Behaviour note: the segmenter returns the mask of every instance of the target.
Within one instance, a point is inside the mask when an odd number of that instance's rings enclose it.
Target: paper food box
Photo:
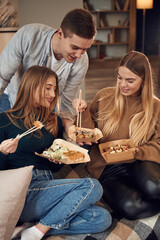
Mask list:
[[[99,144],[99,147],[101,154],[105,160],[106,162],[111,164],[114,163],[121,162],[129,160],[133,160],[134,159],[135,151],[134,145],[131,139],[123,139],[119,140],[111,141]]]
[[[46,149],[42,154],[35,153],[35,154],[44,158],[51,159],[56,160],[54,161],[59,161],[65,164],[73,164],[89,162],[90,160],[90,158],[88,154],[88,150],[84,149],[85,148],[80,147],[61,139],[56,139],[50,147],[51,148]]]
[[[89,142],[94,142],[98,140],[103,137],[103,135],[101,131],[97,128],[92,129],[76,127],[75,125],[74,125],[70,127],[68,132],[68,136],[76,142],[76,141]]]

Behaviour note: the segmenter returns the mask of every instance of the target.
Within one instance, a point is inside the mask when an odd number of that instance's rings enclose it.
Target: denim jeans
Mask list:
[[[8,97],[8,95],[4,93],[3,93],[1,98],[0,99],[0,113],[3,112],[4,112],[10,109],[11,107],[10,108],[10,103]]]
[[[51,227],[51,228],[46,235],[61,234],[72,234],[91,233],[95,233],[102,232],[110,226],[111,222],[111,217],[108,211],[100,206],[94,205],[102,196],[103,191],[100,183],[96,180],[91,178],[73,179],[53,179],[53,175],[50,171],[42,170],[33,170],[32,180],[27,193],[25,205],[20,218],[20,222],[39,222],[44,225]]]

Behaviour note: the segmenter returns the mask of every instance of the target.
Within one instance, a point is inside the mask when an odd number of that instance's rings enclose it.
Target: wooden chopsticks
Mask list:
[[[42,128],[44,126],[41,122],[37,121],[38,125],[37,127],[36,125],[29,129],[23,133],[22,134],[18,134],[16,137],[18,140],[27,135],[37,130]],[[7,141],[4,145],[3,143],[3,147],[7,146],[8,144],[8,143]],[[1,143],[0,145],[1,147]]]
[[[37,130],[42,128],[44,126],[42,125],[38,127],[36,126],[35,126],[29,129],[23,133],[19,135],[19,133],[16,138],[19,139],[20,139],[25,136]]]
[[[77,115],[77,121],[76,126],[80,128],[81,130],[81,124],[82,112],[78,112]],[[81,105],[82,97],[82,92],[80,88],[79,95],[79,105]]]

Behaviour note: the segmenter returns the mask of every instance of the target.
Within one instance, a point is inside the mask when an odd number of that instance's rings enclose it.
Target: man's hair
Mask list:
[[[80,8],[76,9],[74,9],[68,12],[62,21],[60,28],[61,27],[65,38],[71,36],[74,34],[78,35],[80,37],[87,39],[91,39],[95,36],[96,32],[96,26],[94,18],[92,14],[87,10]]]

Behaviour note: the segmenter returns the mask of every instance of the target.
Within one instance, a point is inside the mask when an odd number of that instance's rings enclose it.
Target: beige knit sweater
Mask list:
[[[142,160],[152,161],[160,163],[160,100],[155,98],[154,101],[154,113],[153,118],[156,123],[156,127],[155,131],[151,133],[148,137],[148,142],[144,145],[137,147],[139,148],[139,152],[135,154],[135,159]],[[93,128],[98,127],[102,132],[103,125],[102,121],[97,123],[97,115],[96,117],[97,112],[101,111],[105,113],[104,108],[107,102],[111,100],[115,92],[115,88],[106,88],[99,91],[95,97],[93,101],[87,109],[82,116],[82,127],[89,128]],[[130,96],[126,98],[126,105],[125,109],[124,114],[119,127],[117,131],[111,136],[107,137],[103,136],[99,143],[121,139],[129,139],[129,125],[130,117],[137,112],[137,107],[141,101],[141,96],[134,97]],[[87,168],[93,177],[99,178],[101,174],[107,163],[106,162],[101,155],[99,149],[98,144],[94,144],[90,153],[91,161],[87,164]],[[112,109],[114,103],[110,103],[107,110]]]

